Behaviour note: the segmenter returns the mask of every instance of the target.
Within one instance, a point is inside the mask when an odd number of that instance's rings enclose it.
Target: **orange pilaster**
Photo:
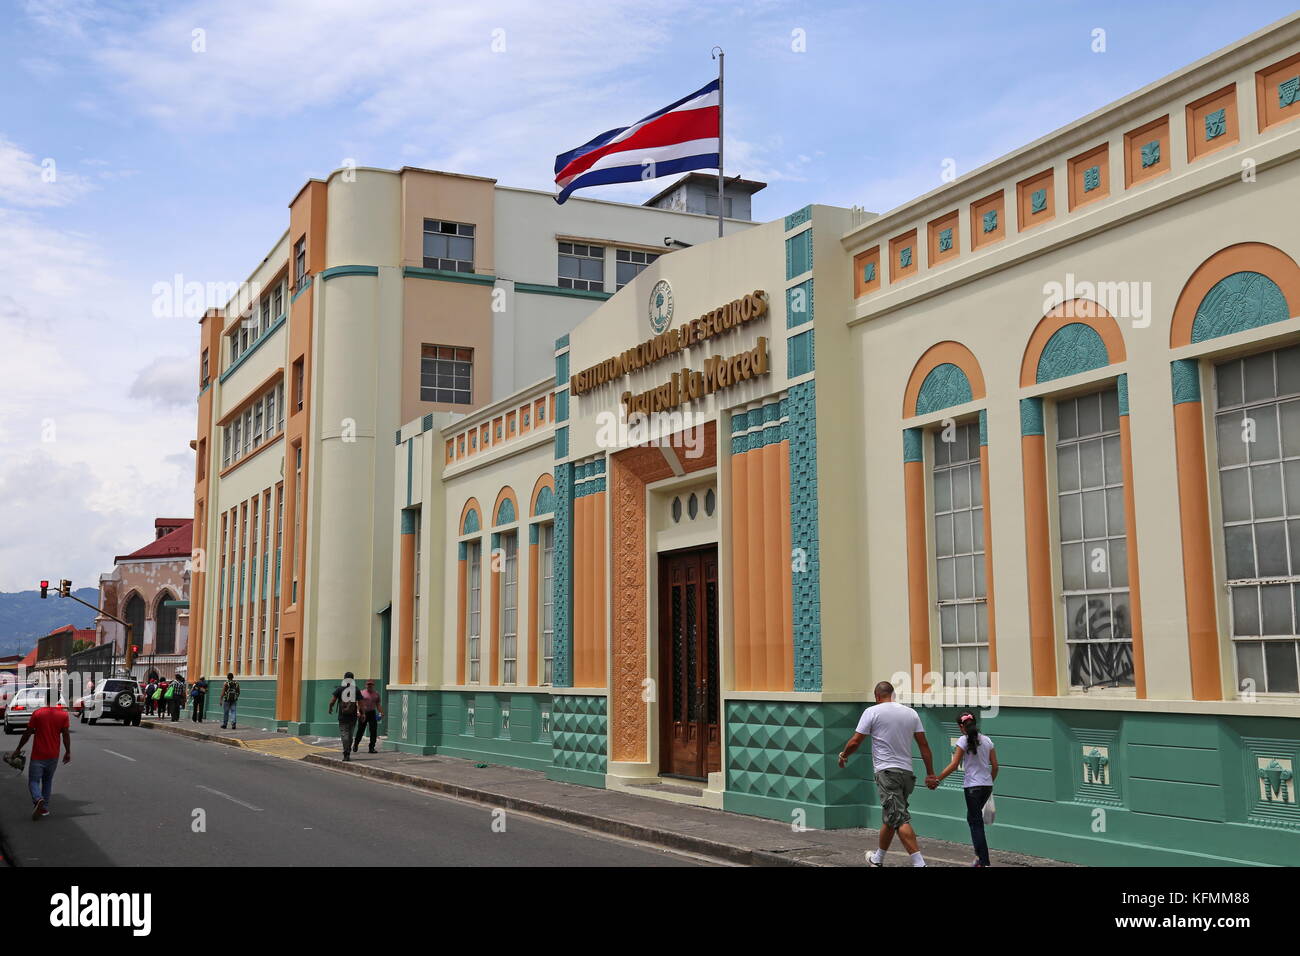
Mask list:
[[[399,603],[398,679],[401,684],[413,684],[414,598],[415,533],[404,530],[400,536]]]
[[[1200,401],[1186,401],[1174,405],[1174,416],[1184,580],[1192,693],[1194,700],[1222,700],[1222,689],[1210,522],[1202,405]]]
[[[1029,630],[1033,692],[1037,696],[1056,696],[1058,684],[1055,651],[1055,633],[1051,568],[1051,543],[1046,478],[1046,460],[1045,439],[1042,434],[1022,435]]]

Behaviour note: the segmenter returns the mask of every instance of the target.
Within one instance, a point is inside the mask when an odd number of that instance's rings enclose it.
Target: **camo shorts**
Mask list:
[[[888,769],[874,773],[882,811],[882,820],[885,825],[895,829],[911,821],[908,806],[908,799],[915,786],[916,778],[914,772],[898,769]]]

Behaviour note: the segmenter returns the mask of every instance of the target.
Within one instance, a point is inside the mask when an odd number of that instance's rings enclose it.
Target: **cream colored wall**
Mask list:
[[[547,426],[491,452],[481,453],[470,461],[447,469],[443,480],[445,531],[442,547],[443,575],[441,658],[444,687],[457,686],[458,592],[458,543],[463,540],[481,539],[483,564],[482,624],[483,634],[483,680],[477,687],[490,687],[490,662],[488,655],[492,620],[500,615],[500,605],[490,585],[492,533],[515,531],[518,536],[519,625],[518,688],[534,683],[524,676],[534,673],[536,663],[528,657],[529,597],[533,571],[528,524],[553,521],[553,514],[533,519],[529,512],[533,489],[539,478],[553,471],[553,432]],[[516,522],[496,526],[492,509],[501,490],[508,486],[514,491],[517,503]],[[482,529],[476,536],[460,537],[458,521],[468,499],[476,498],[481,507]],[[436,448],[443,449],[446,433],[431,432]],[[438,642],[439,635],[430,635],[431,641]]]
[[[437,172],[407,167],[401,171],[403,220],[401,231],[401,266],[423,267],[423,222],[426,217],[476,225],[474,272],[492,275],[496,268],[496,223],[493,216],[494,180],[481,177]]]
[[[908,661],[901,406],[910,371],[925,350],[936,342],[952,338],[971,349],[980,363],[988,390],[988,399],[908,422],[919,425],[987,406],[998,652],[1002,693],[1031,695],[1019,399],[1030,395],[1069,392],[1128,373],[1148,693],[1151,698],[1186,699],[1190,691],[1169,361],[1190,350],[1169,350],[1170,321],[1177,297],[1193,271],[1214,252],[1240,241],[1268,242],[1300,260],[1300,227],[1294,217],[1277,215],[1300,191],[1300,128],[1276,137],[1268,154],[1278,157],[1253,183],[1240,182],[1240,152],[1203,162],[1146,189],[1147,199],[1137,210],[1120,201],[1097,213],[1087,238],[1078,238],[1068,223],[1033,230],[1033,246],[1005,244],[983,262],[980,276],[925,299],[919,284],[889,303],[862,300],[867,320],[853,327],[858,360],[864,370],[861,400],[865,424],[863,450],[870,565],[866,583],[872,671],[896,670]],[[1020,365],[1031,332],[1044,313],[1045,282],[1065,282],[1070,272],[1077,280],[1150,282],[1151,325],[1135,328],[1135,320],[1119,318],[1128,361],[1108,368],[1024,390],[1019,387]],[[1222,350],[1244,340],[1293,335],[1300,326],[1294,319],[1262,331],[1218,340],[1211,347]],[[1060,686],[1068,687],[1061,606],[1055,605]],[[1226,605],[1220,609],[1220,631],[1227,633]],[[1214,394],[1207,381],[1204,397],[1212,405]]]
[[[648,318],[649,293],[657,281],[666,277],[672,286],[675,308],[672,325],[676,327],[732,300],[760,289],[768,294],[768,313],[758,320],[738,327],[615,381],[608,382],[570,400],[570,456],[576,459],[607,451],[598,444],[598,415],[612,412],[622,421],[621,395],[625,391],[639,392],[663,384],[685,365],[701,371],[705,359],[714,356],[729,357],[754,348],[760,336],[767,338],[771,373],[707,396],[692,412],[715,420],[721,411],[776,394],[786,387],[785,255],[782,219],[748,229],[720,243],[712,242],[676,252],[647,267],[635,280],[581,323],[570,336],[570,376],[580,372],[654,336]]]

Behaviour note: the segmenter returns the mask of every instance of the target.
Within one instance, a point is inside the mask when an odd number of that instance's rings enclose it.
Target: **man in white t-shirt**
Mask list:
[[[926,866],[911,822],[908,799],[915,786],[916,778],[912,769],[911,742],[915,740],[927,772],[926,785],[935,779],[931,752],[919,717],[914,710],[893,700],[895,690],[891,683],[883,681],[876,685],[874,692],[876,703],[864,711],[854,734],[839,755],[839,765],[842,769],[865,738],[871,737],[874,774],[882,809],[882,824],[879,836],[879,849],[866,854],[868,865],[880,866],[896,832],[909,854],[913,866]]]

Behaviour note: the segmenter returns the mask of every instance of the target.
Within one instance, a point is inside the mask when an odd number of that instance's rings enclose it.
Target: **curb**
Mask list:
[[[240,739],[220,736],[177,726],[175,727],[162,724],[141,721],[140,727],[161,731],[195,739],[220,743],[241,748],[245,747],[244,741]]]
[[[401,784],[428,791],[579,826],[592,831],[649,844],[667,849],[694,853],[747,866],[782,867],[822,865],[794,859],[774,852],[722,843],[674,831],[602,816],[545,803],[385,769],[349,763],[346,767],[340,760],[318,754],[308,754],[302,761],[342,772]]]

